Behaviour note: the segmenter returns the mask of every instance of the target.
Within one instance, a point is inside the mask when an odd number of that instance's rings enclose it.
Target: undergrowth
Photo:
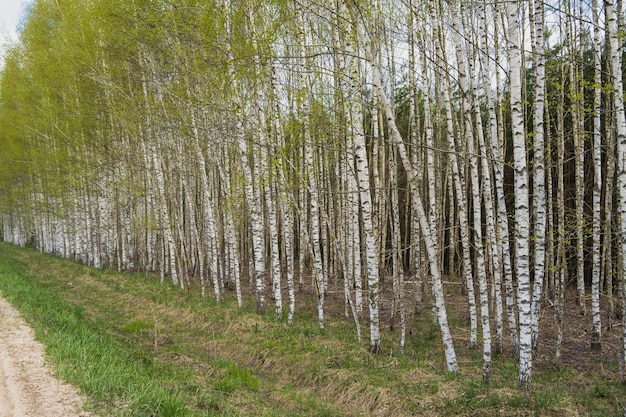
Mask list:
[[[140,274],[128,275],[96,270],[29,250],[0,244],[0,291],[20,312],[46,347],[48,358],[57,375],[78,387],[88,400],[87,407],[103,416],[355,416],[359,415],[404,416],[577,415],[622,416],[626,405],[626,388],[602,373],[584,374],[566,367],[548,372],[535,373],[533,392],[529,396],[515,388],[517,367],[513,359],[505,355],[494,356],[492,382],[488,385],[481,383],[481,353],[456,343],[462,374],[447,375],[438,332],[427,313],[413,317],[403,355],[397,351],[398,334],[388,329],[383,332],[383,355],[373,355],[357,342],[352,323],[340,315],[328,315],[324,331],[317,327],[315,307],[300,300],[293,326],[273,317],[273,311],[262,317],[254,313],[254,300],[248,294],[244,308],[238,309],[232,293],[220,305],[194,291],[183,291]]]

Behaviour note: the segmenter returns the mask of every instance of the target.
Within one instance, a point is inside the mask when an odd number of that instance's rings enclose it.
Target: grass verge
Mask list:
[[[194,291],[184,292],[140,275],[126,275],[96,270],[28,250],[0,244],[0,291],[22,314],[45,345],[48,357],[58,375],[77,386],[88,398],[88,406],[102,416],[351,416],[363,415],[400,416],[576,415],[621,416],[626,405],[626,388],[600,373],[582,374],[567,368],[556,371],[535,373],[534,394],[526,396],[516,389],[516,364],[512,359],[502,356],[494,358],[492,383],[486,386],[480,382],[480,352],[468,350],[459,342],[456,348],[462,368],[459,376],[447,376],[438,333],[427,315],[415,317],[412,321],[404,355],[396,353],[397,335],[387,329],[383,343],[384,355],[376,356],[357,344],[351,321],[329,315],[326,328],[323,332],[316,327],[315,306],[300,302],[294,325],[275,320],[271,312],[265,317],[253,313],[254,302],[249,298],[244,309],[239,310],[231,293],[222,305],[200,297]]]

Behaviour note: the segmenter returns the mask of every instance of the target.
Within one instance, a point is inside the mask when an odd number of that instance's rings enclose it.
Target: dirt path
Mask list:
[[[45,365],[43,344],[34,340],[34,331],[27,326],[17,311],[6,301],[0,297],[0,417],[88,417],[92,415],[82,411],[82,400],[75,387],[55,378]]]

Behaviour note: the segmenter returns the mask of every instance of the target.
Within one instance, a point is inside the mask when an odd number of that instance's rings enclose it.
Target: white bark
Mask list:
[[[367,155],[362,108],[358,100],[361,94],[361,73],[357,60],[353,58],[349,60],[350,86],[349,97],[355,97],[350,99],[348,133],[352,139],[353,149],[348,151],[354,156],[363,228],[363,237],[365,245],[365,257],[367,274],[370,328],[370,351],[374,353],[380,353],[380,333],[378,297],[379,287],[379,263],[378,250],[376,242],[373,215],[373,203],[371,195],[371,188],[369,174],[369,163]],[[348,56],[357,57],[355,40],[347,40],[346,45]],[[360,256],[359,252],[355,251],[355,255]],[[358,217],[353,219],[358,221]]]
[[[519,318],[519,360],[520,368],[518,384],[520,388],[530,390],[532,378],[532,347],[530,274],[529,253],[529,191],[526,154],[526,142],[523,113],[522,92],[523,87],[521,74],[522,64],[520,16],[520,2],[512,1],[507,4],[508,24],[508,37],[509,73],[511,93],[511,110],[513,137],[513,153],[515,176],[515,236],[516,262],[515,267],[518,284],[517,290]]]
[[[183,283],[179,280],[175,244],[173,237],[170,215],[167,203],[167,198],[161,158],[155,145],[149,144],[150,154],[149,156],[152,169],[153,169],[157,188],[157,196],[160,212],[160,219],[162,223],[162,227],[164,242],[163,247],[168,256],[169,266],[169,271],[171,275],[172,284],[176,286]],[[165,262],[165,258],[160,261]]]
[[[533,178],[533,205],[535,218],[534,227],[534,283],[532,295],[531,312],[532,340],[533,347],[537,346],[539,327],[539,319],[545,271],[546,229],[546,208],[544,140],[545,79],[544,32],[544,7],[541,0],[535,0],[534,5],[534,53],[535,77],[535,93],[533,121],[534,145]]]
[[[465,140],[469,157],[473,211],[474,252],[475,256],[477,276],[479,285],[479,291],[481,322],[483,342],[483,382],[488,383],[490,379],[491,361],[491,330],[489,312],[489,295],[487,283],[487,276],[482,229],[482,208],[481,187],[478,166],[478,155],[475,151],[473,118],[477,115],[473,112],[473,107],[479,107],[469,99],[473,96],[474,89],[468,74],[473,72],[473,68],[467,57],[470,56],[470,50],[464,49],[460,35],[463,25],[461,21],[464,10],[461,8],[456,10],[454,27],[458,29],[455,33],[458,78],[462,96],[463,110],[465,126]],[[479,116],[477,123],[482,124]]]
[[[461,175],[455,142],[455,136],[453,124],[454,117],[450,95],[450,88],[448,75],[444,75],[443,86],[443,97],[446,114],[446,125],[447,129],[445,133],[448,140],[448,157],[450,161],[458,215],[459,219],[459,233],[461,237],[463,272],[467,288],[468,304],[470,323],[470,347],[475,348],[477,344],[477,320],[476,297],[474,287],[474,281],[470,248],[471,246],[469,232],[468,212],[465,193],[466,185],[464,180]],[[441,50],[440,65],[444,65],[445,50]]]
[[[433,232],[431,237],[434,253],[439,253],[440,240],[436,232],[438,230],[437,217],[437,206],[436,183],[437,179],[435,161],[435,152],[434,129],[432,117],[433,111],[431,107],[431,83],[427,82],[424,88],[424,130],[426,149],[426,164],[428,215],[428,220],[431,232]],[[417,290],[416,301],[417,306],[421,308],[422,288],[420,255],[421,242],[419,216],[418,209],[413,204],[413,231],[415,249],[416,253],[414,263],[414,267],[416,270],[416,278],[415,276]],[[423,68],[426,73],[426,80],[433,78],[432,66],[427,63],[433,57],[429,57],[423,37],[421,37],[421,46],[423,50],[422,59],[422,64]]]
[[[274,156],[273,147],[276,142],[272,141],[272,137],[268,135],[264,124],[266,116],[263,105],[266,99],[261,90],[257,94],[257,102],[258,120],[259,126],[258,130],[261,137],[262,145],[261,160],[263,175],[264,193],[267,211],[267,220],[269,232],[270,248],[270,257],[272,281],[272,292],[275,303],[275,318],[278,319],[282,318],[282,304],[281,281],[279,241],[277,210],[275,200],[274,174],[272,164],[272,159]],[[272,87],[274,91],[273,106],[274,113],[273,117],[274,125],[274,139],[280,134],[279,115],[279,109],[277,103],[277,82],[275,73],[276,69],[272,67]]]
[[[305,187],[309,191],[308,195],[310,214],[310,231],[306,232],[309,248],[313,258],[313,280],[317,296],[318,324],[320,329],[324,329],[324,321],[325,281],[321,249],[320,224],[320,214],[317,171],[318,167],[314,160],[313,140],[309,126],[310,109],[308,101],[304,99],[298,103],[298,109],[302,122],[302,131],[304,143],[304,163]],[[300,23],[299,44],[301,57],[299,59],[298,90],[305,92],[310,85],[310,78],[305,68],[305,60],[304,53],[306,41],[305,25],[306,21],[303,10],[298,9],[298,22]],[[302,218],[301,223],[305,229],[309,226],[302,223]],[[303,256],[300,256],[300,263],[303,263]],[[305,195],[304,201],[308,200]],[[302,273],[299,278],[302,279]]]
[[[439,273],[438,257],[432,242],[432,233],[420,195],[416,176],[405,147],[404,141],[397,127],[390,102],[382,86],[382,79],[380,71],[358,21],[357,15],[350,9],[351,16],[359,41],[363,48],[372,73],[374,90],[386,115],[392,143],[396,146],[404,168],[411,190],[412,201],[417,210],[429,260],[433,282],[433,291],[438,312],[438,320],[441,330],[448,371],[452,373],[458,372],[458,366],[452,338],[449,329],[440,272]]]
[[[592,0],[594,47],[594,82],[593,88],[594,92],[593,111],[593,144],[592,148],[593,164],[593,182],[592,205],[593,218],[592,227],[592,288],[591,292],[592,298],[591,302],[593,326],[591,340],[591,350],[601,350],[601,335],[602,329],[600,305],[601,261],[600,255],[601,211],[602,165],[602,133],[601,120],[602,78],[602,46],[598,0]]]
[[[558,234],[558,246],[557,263],[558,269],[556,283],[556,301],[555,316],[557,323],[557,339],[555,345],[555,365],[561,366],[561,346],[563,338],[563,322],[565,303],[565,279],[568,272],[567,267],[565,226],[565,210],[564,197],[565,193],[564,184],[565,133],[564,124],[564,90],[559,96],[557,107],[557,162],[556,166],[557,174],[557,189],[556,193]],[[560,70],[561,80],[563,80],[564,69],[562,64]]]
[[[240,84],[232,73],[233,67],[229,68],[231,82],[234,92],[237,96],[235,100],[236,111],[235,118],[235,135],[239,150],[245,184],[244,189],[250,217],[252,244],[252,264],[256,301],[256,310],[258,314],[264,314],[266,307],[264,274],[265,276],[264,235],[264,228],[261,204],[261,194],[259,188],[259,184],[255,183],[255,175],[258,176],[260,169],[258,157],[254,157],[255,144],[246,140],[243,121],[249,114],[244,97],[243,90],[246,86]],[[254,20],[250,9],[249,14],[250,23],[254,28]]]
[[[488,151],[484,133],[480,106],[474,106],[476,123],[480,150],[483,185],[483,195],[485,207],[487,253],[491,255],[491,260],[493,267],[493,286],[495,310],[495,324],[496,328],[495,351],[501,354],[503,347],[503,305],[502,300],[503,260],[501,227],[496,226],[496,218],[495,205],[493,197],[494,187],[492,180],[492,165],[498,165],[499,161],[492,161]],[[486,34],[485,11],[484,5],[478,13],[479,33],[478,37],[479,49],[485,52],[477,54],[480,58],[479,69],[474,85],[475,90],[474,97],[479,97],[479,75],[483,74],[483,79],[488,110],[488,134],[497,141],[498,134],[495,109],[492,100],[492,93],[493,89],[490,84],[489,75],[491,71],[487,53],[488,43]]]
[[[582,113],[584,104],[580,84],[581,78],[579,64],[582,59],[582,46],[576,33],[575,20],[577,16],[574,11],[572,2],[565,2],[566,29],[569,69],[569,87],[568,91],[570,102],[568,112],[571,116],[571,133],[574,153],[575,201],[575,227],[576,243],[575,247],[576,259],[576,274],[577,302],[581,316],[586,314],[584,270],[584,241],[585,237],[584,196],[585,179],[584,175],[584,117]]]
[[[618,28],[619,27],[615,1],[611,0],[605,0],[605,10],[607,21],[607,34],[609,38],[611,53],[610,59],[611,63],[611,80],[613,88],[613,99],[617,136],[617,150],[618,200],[619,204],[618,211],[620,215],[620,249],[622,258],[626,260],[626,120],[623,97],[624,90],[622,79],[622,51]],[[626,383],[626,314],[624,314],[623,339],[619,372],[621,381]],[[622,293],[623,300],[626,300],[626,262],[622,262]],[[626,302],[624,302],[624,313],[626,313]]]

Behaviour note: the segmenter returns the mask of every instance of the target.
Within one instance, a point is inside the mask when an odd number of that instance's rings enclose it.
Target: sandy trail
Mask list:
[[[0,297],[0,417],[90,417],[90,413],[82,411],[82,400],[76,388],[54,377],[50,371],[45,365],[43,344],[34,340],[34,331],[28,327],[17,311],[7,301]]]

